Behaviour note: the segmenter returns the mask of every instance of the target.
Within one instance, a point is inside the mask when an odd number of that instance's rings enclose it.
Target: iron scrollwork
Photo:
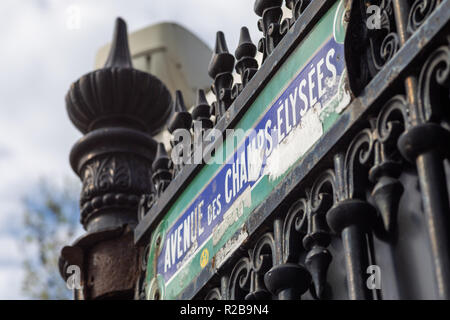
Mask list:
[[[392,0],[371,1],[370,4],[377,5],[380,15],[380,23],[379,28],[367,28],[367,1],[363,0],[355,0],[349,2],[350,8],[349,10],[347,30],[345,40],[345,58],[349,76],[349,84],[351,89],[355,96],[359,95],[362,90],[370,81],[396,53],[399,49],[399,37],[397,33],[394,14],[392,4]]]
[[[286,214],[276,218],[274,224],[275,246],[280,246],[272,260],[272,267],[265,272],[264,279],[265,286],[261,286],[260,275],[253,263],[255,255],[250,254],[240,259],[231,272],[229,298],[234,299],[248,298],[266,294],[266,288],[278,299],[300,299],[309,288],[313,297],[317,299],[325,299],[330,296],[327,287],[327,273],[332,257],[328,249],[333,232],[342,238],[346,258],[347,278],[350,299],[371,299],[371,294],[366,286],[364,276],[369,260],[368,238],[374,230],[381,240],[390,241],[395,231],[398,204],[404,188],[398,179],[403,163],[396,146],[397,140],[408,125],[408,104],[403,96],[399,95],[389,100],[381,109],[376,119],[369,122],[373,125],[359,131],[344,152],[339,152],[334,156],[335,164],[334,168],[323,171],[309,188],[304,188],[304,196],[293,203]],[[374,205],[369,203],[368,197],[373,200]]]
[[[236,264],[231,272],[227,289],[228,297],[232,300],[254,300],[271,299],[271,294],[267,289],[264,282],[264,276],[275,262],[275,242],[272,233],[265,233],[257,242],[253,250],[249,250],[248,255],[241,258]]]
[[[276,263],[267,273],[264,280],[268,289],[280,300],[293,300],[300,299],[303,294],[307,291],[311,283],[311,277],[308,271],[300,262],[300,254],[302,250],[301,240],[304,234],[303,228],[297,228],[298,223],[305,215],[306,207],[304,198],[294,202],[289,209],[285,217],[277,218],[274,223],[274,230],[275,236],[278,241],[278,246],[281,246],[280,250],[280,256],[275,259]]]
[[[326,213],[333,203],[334,195],[334,174],[331,170],[327,170],[321,174],[311,188],[306,190],[306,197],[299,199],[292,204],[284,220],[281,232],[281,263],[270,271],[279,278],[270,287],[276,287],[279,299],[299,299],[309,287],[314,298],[321,299],[325,298],[326,279],[327,271],[332,258],[327,248],[330,242],[330,235],[326,220]],[[300,255],[303,250],[307,250],[305,261],[306,268],[301,264]],[[310,286],[312,280],[313,286]]]
[[[417,88],[418,94],[418,101],[411,101],[410,119],[411,125],[399,138],[398,147],[403,157],[410,162],[416,165],[419,179],[425,218],[433,261],[435,281],[439,299],[450,299],[450,260],[449,251],[450,235],[448,227],[449,219],[448,214],[450,210],[449,206],[448,189],[443,161],[449,156],[449,151],[450,132],[448,128],[448,115],[450,72],[450,46],[446,44],[433,51],[425,62],[419,76]]]
[[[220,289],[216,287],[212,289],[206,295],[204,300],[222,300],[222,295]]]
[[[408,19],[408,32],[412,34],[421,26],[436,8],[440,1],[441,0],[415,0],[411,6],[411,7]]]
[[[371,231],[377,216],[377,212],[375,208],[365,200],[365,193],[368,187],[368,170],[372,159],[374,142],[371,130],[367,128],[360,131],[351,142],[345,154],[341,153],[336,154],[334,158],[335,165],[336,187],[336,193],[337,201],[327,213],[327,221],[329,226],[335,233],[341,237],[344,249],[347,278],[348,293],[350,299],[370,299],[371,296],[366,286],[365,280],[363,276],[369,261],[369,253],[367,247],[367,236]]]

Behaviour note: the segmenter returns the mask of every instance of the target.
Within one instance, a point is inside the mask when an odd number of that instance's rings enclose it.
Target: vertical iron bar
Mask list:
[[[425,153],[418,154],[415,160],[417,168],[421,191],[424,212],[426,221],[434,268],[434,275],[438,291],[438,297],[441,299],[450,299],[450,267],[449,252],[448,215],[450,212],[448,201],[448,195],[442,158],[434,149]],[[398,35],[402,46],[408,40],[407,25],[408,14],[410,10],[407,1],[397,0],[393,0],[393,7]],[[410,120],[412,126],[418,126],[422,122],[419,116],[417,91],[418,92],[417,78],[414,76],[410,76],[405,79],[405,90],[410,108]]]
[[[450,211],[448,203],[448,194],[443,163],[436,151],[431,151],[417,157],[416,161],[422,195],[423,205],[431,250],[433,256],[434,274],[438,290],[439,299],[450,299],[450,264],[449,255],[450,251],[449,244],[449,235],[448,230],[449,222],[448,215]]]
[[[337,192],[339,201],[328,211],[326,216],[328,224],[335,233],[341,236],[344,249],[346,271],[348,290],[348,295],[350,300],[371,300],[373,297],[368,290],[364,277],[369,261],[369,256],[366,235],[371,230],[377,214],[375,208],[366,201],[350,197],[349,188],[349,182],[346,175],[351,168],[346,168],[347,164],[344,159],[344,154],[338,153],[334,157]]]
[[[355,225],[351,225],[342,231],[342,236],[347,274],[347,281],[349,297],[350,300],[367,300],[372,299],[372,296],[367,288],[363,275],[366,273],[366,269],[368,265],[368,256],[365,235],[361,232],[359,227]]]

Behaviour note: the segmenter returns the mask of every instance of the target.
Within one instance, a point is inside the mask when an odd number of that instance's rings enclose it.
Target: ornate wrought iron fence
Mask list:
[[[257,26],[264,36],[255,47],[245,26],[234,56],[229,53],[223,32],[217,32],[216,45],[209,69],[216,101],[209,107],[203,91],[199,91],[198,102],[191,115],[184,105],[181,93],[177,93],[168,127],[171,133],[192,127],[193,122],[200,121],[205,129],[214,127],[224,133],[226,128],[234,128],[273,76],[280,70],[294,50],[300,46],[322,17],[339,1],[342,7],[347,27],[344,44],[345,62],[348,78],[346,85],[351,91],[351,102],[331,127],[243,222],[246,238],[217,265],[212,258],[175,297],[191,299],[391,299],[450,298],[449,169],[448,159],[450,86],[450,59],[449,32],[450,0],[311,1],[287,0],[286,5],[292,12],[292,18],[282,19],[282,0],[256,0],[255,11],[260,18]],[[86,136],[73,148],[71,159],[73,168],[83,180],[82,221],[89,234],[62,253],[61,272],[70,264],[83,264],[85,289],[82,294],[89,299],[121,295],[129,297],[134,289],[136,298],[165,298],[160,286],[149,288],[158,279],[147,272],[158,263],[150,251],[151,245],[159,247],[163,239],[156,236],[156,227],[205,164],[173,166],[163,145],[157,145],[149,135],[166,122],[171,110],[170,98],[163,84],[153,77],[132,69],[123,22],[119,21],[112,51],[105,68],[87,75],[74,84],[66,98],[70,118]],[[375,4],[381,12],[380,29],[367,29],[367,8]],[[259,70],[255,55],[257,50],[263,54],[263,63]],[[241,83],[233,83],[233,68],[241,76]],[[378,276],[381,280],[381,287],[367,281]],[[119,265],[119,269],[104,276],[100,274]],[[134,234],[136,248],[131,244],[130,234]]]

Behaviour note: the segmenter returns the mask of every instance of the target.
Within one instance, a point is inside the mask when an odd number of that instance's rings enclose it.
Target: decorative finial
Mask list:
[[[209,65],[208,72],[211,78],[215,78],[218,75],[225,72],[232,72],[233,70],[235,60],[232,54],[229,53],[224,34],[222,31],[218,31],[216,35],[215,51],[214,52],[211,60]]]
[[[241,28],[240,33],[240,37],[238,47],[235,52],[236,59],[240,59],[245,56],[250,56],[254,57],[256,54],[256,47],[252,42],[248,28],[244,26],[244,27]]]
[[[76,263],[81,269],[82,283],[90,283],[77,291],[77,298],[100,299],[107,297],[118,299],[126,297],[131,299],[141,268],[141,251],[134,243],[134,230],[139,221],[138,214],[143,217],[153,202],[151,198],[153,192],[161,193],[170,182],[169,160],[152,137],[165,127],[167,120],[172,113],[172,104],[170,92],[160,80],[150,74],[132,68],[125,22],[121,19],[117,19],[110,53],[104,68],[86,74],[73,83],[66,96],[66,106],[69,117],[74,124],[84,135],[73,147],[70,156],[70,164],[83,183],[80,198],[81,223],[87,232],[73,244],[73,248],[80,248],[81,252],[77,253],[77,249],[66,251],[72,258],[63,254],[60,265],[64,274],[67,266]],[[76,262],[80,259],[73,260],[74,255],[82,255],[84,261],[89,261],[98,256],[102,256],[95,265]],[[113,270],[123,270],[123,272],[107,272],[99,274],[98,270]],[[146,200],[140,202],[140,198],[143,194],[148,196]],[[109,235],[106,239],[104,236],[106,231]],[[158,158],[154,162],[156,152]],[[157,182],[155,187],[152,180]]]
[[[237,72],[241,77],[241,84],[236,84],[233,88],[233,97],[236,98],[254,75],[258,69],[258,64],[255,58],[257,48],[252,42],[250,36],[249,31],[246,27],[242,27],[240,33],[240,38],[238,46],[235,52],[236,59],[238,60],[235,68]]]
[[[159,79],[150,74],[133,68],[128,45],[126,25],[122,19],[118,18],[115,25],[114,37],[109,56],[104,68],[89,73],[83,76],[72,85],[66,97],[66,107],[70,118],[76,127],[84,134],[100,128],[115,127],[128,127],[155,135],[164,127],[172,111],[172,102],[169,90]]]
[[[122,18],[118,17],[116,20],[114,34],[112,43],[110,49],[109,55],[105,64],[103,68],[133,68],[130,51],[129,48],[127,32],[127,27],[126,23]]]
[[[190,131],[192,124],[192,115],[188,112],[184,102],[183,96],[181,91],[177,90],[174,105],[175,112],[168,124],[168,131],[174,136],[178,130],[187,130],[190,135]],[[180,172],[183,166],[183,162],[181,161],[179,162],[175,161],[174,169],[173,174],[174,177]],[[180,159],[186,160],[188,155],[184,153],[190,153],[190,149],[182,148],[179,153]],[[179,140],[175,142],[172,138],[171,144],[175,149],[178,144],[184,142]]]
[[[282,34],[285,34],[289,28],[293,26],[295,22],[300,16],[311,2],[311,0],[286,0],[286,7],[291,10],[292,14],[292,18],[287,18],[283,20],[282,27]]]
[[[224,34],[222,31],[218,31],[216,34],[215,53],[217,54],[224,53],[229,53],[225,38]]]
[[[174,104],[174,108],[175,112],[168,124],[168,131],[173,134],[175,130],[180,129],[184,129],[189,130],[192,124],[192,115],[188,112],[184,102],[184,99],[181,91],[177,90]]]
[[[332,256],[326,247],[330,244],[329,235],[323,233],[317,232],[307,235],[304,239],[304,245],[308,252],[307,257],[306,255],[305,263],[311,275],[314,287],[314,294],[315,298],[320,299],[324,299],[326,291],[325,291],[327,284],[327,274],[328,268],[332,260]],[[315,236],[317,236],[317,239],[310,239]]]
[[[263,53],[263,61],[271,54],[274,49],[279,43],[283,36],[281,28],[281,21],[283,14],[281,7],[282,5],[282,0],[255,0],[254,10],[257,15],[261,17],[258,21],[258,29],[262,32],[264,37],[259,41],[258,46],[258,50]]]
[[[213,127],[213,123],[210,118],[211,116],[211,108],[207,101],[206,96],[204,90],[200,89],[199,89],[197,93],[197,98],[196,105],[192,112],[192,116],[195,121],[197,121],[201,122],[203,131],[204,130],[209,129]]]
[[[235,60],[233,55],[229,53],[223,32],[218,31],[216,37],[215,53],[214,51],[208,70],[208,74],[215,80],[212,86],[212,90],[216,96],[217,100],[212,104],[215,111],[216,121],[223,115],[232,103],[232,99],[231,90],[233,82],[233,78],[232,74]]]
[[[172,110],[172,106],[170,92],[160,80],[150,74],[132,68],[128,46],[126,24],[120,17],[115,24],[114,37],[106,67],[86,74],[72,84],[66,96],[66,107],[69,117],[76,127],[86,136],[75,145],[70,156],[71,166],[85,184],[80,200],[81,214],[81,221],[87,229],[98,222],[108,207],[117,202],[123,205],[123,190],[116,187],[116,181],[122,181],[115,178],[117,169],[106,170],[108,174],[100,174],[101,179],[109,179],[109,174],[115,183],[97,184],[97,180],[87,179],[86,172],[92,173],[99,169],[95,164],[101,164],[101,168],[109,166],[113,168],[123,162],[125,167],[134,165],[130,171],[139,170],[140,161],[148,161],[142,166],[150,168],[153,161],[156,144],[151,135],[158,133],[165,124]],[[147,178],[148,185],[129,178],[128,182],[133,184],[128,191],[129,209],[134,211],[141,194],[146,193],[151,189],[150,169]],[[141,154],[136,164],[130,160],[124,160],[118,156],[126,153]]]

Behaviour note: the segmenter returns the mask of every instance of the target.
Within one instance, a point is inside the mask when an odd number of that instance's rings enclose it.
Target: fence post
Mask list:
[[[71,246],[63,248],[60,261],[60,272],[67,278],[66,269],[69,265],[77,264],[81,267],[83,289],[76,292],[76,297],[83,299],[99,299],[110,298],[133,299],[135,284],[139,274],[139,253],[133,242],[133,231],[138,221],[138,203],[142,194],[147,194],[154,190],[151,180],[152,173],[151,165],[156,154],[157,144],[151,135],[158,132],[165,124],[172,111],[171,96],[165,85],[157,78],[149,74],[133,69],[128,44],[126,24],[119,17],[116,22],[115,31],[110,53],[104,68],[94,71],[83,76],[72,85],[66,97],[67,112],[72,122],[84,135],[73,147],[70,157],[71,166],[83,182],[80,199],[81,221],[87,232]]]

